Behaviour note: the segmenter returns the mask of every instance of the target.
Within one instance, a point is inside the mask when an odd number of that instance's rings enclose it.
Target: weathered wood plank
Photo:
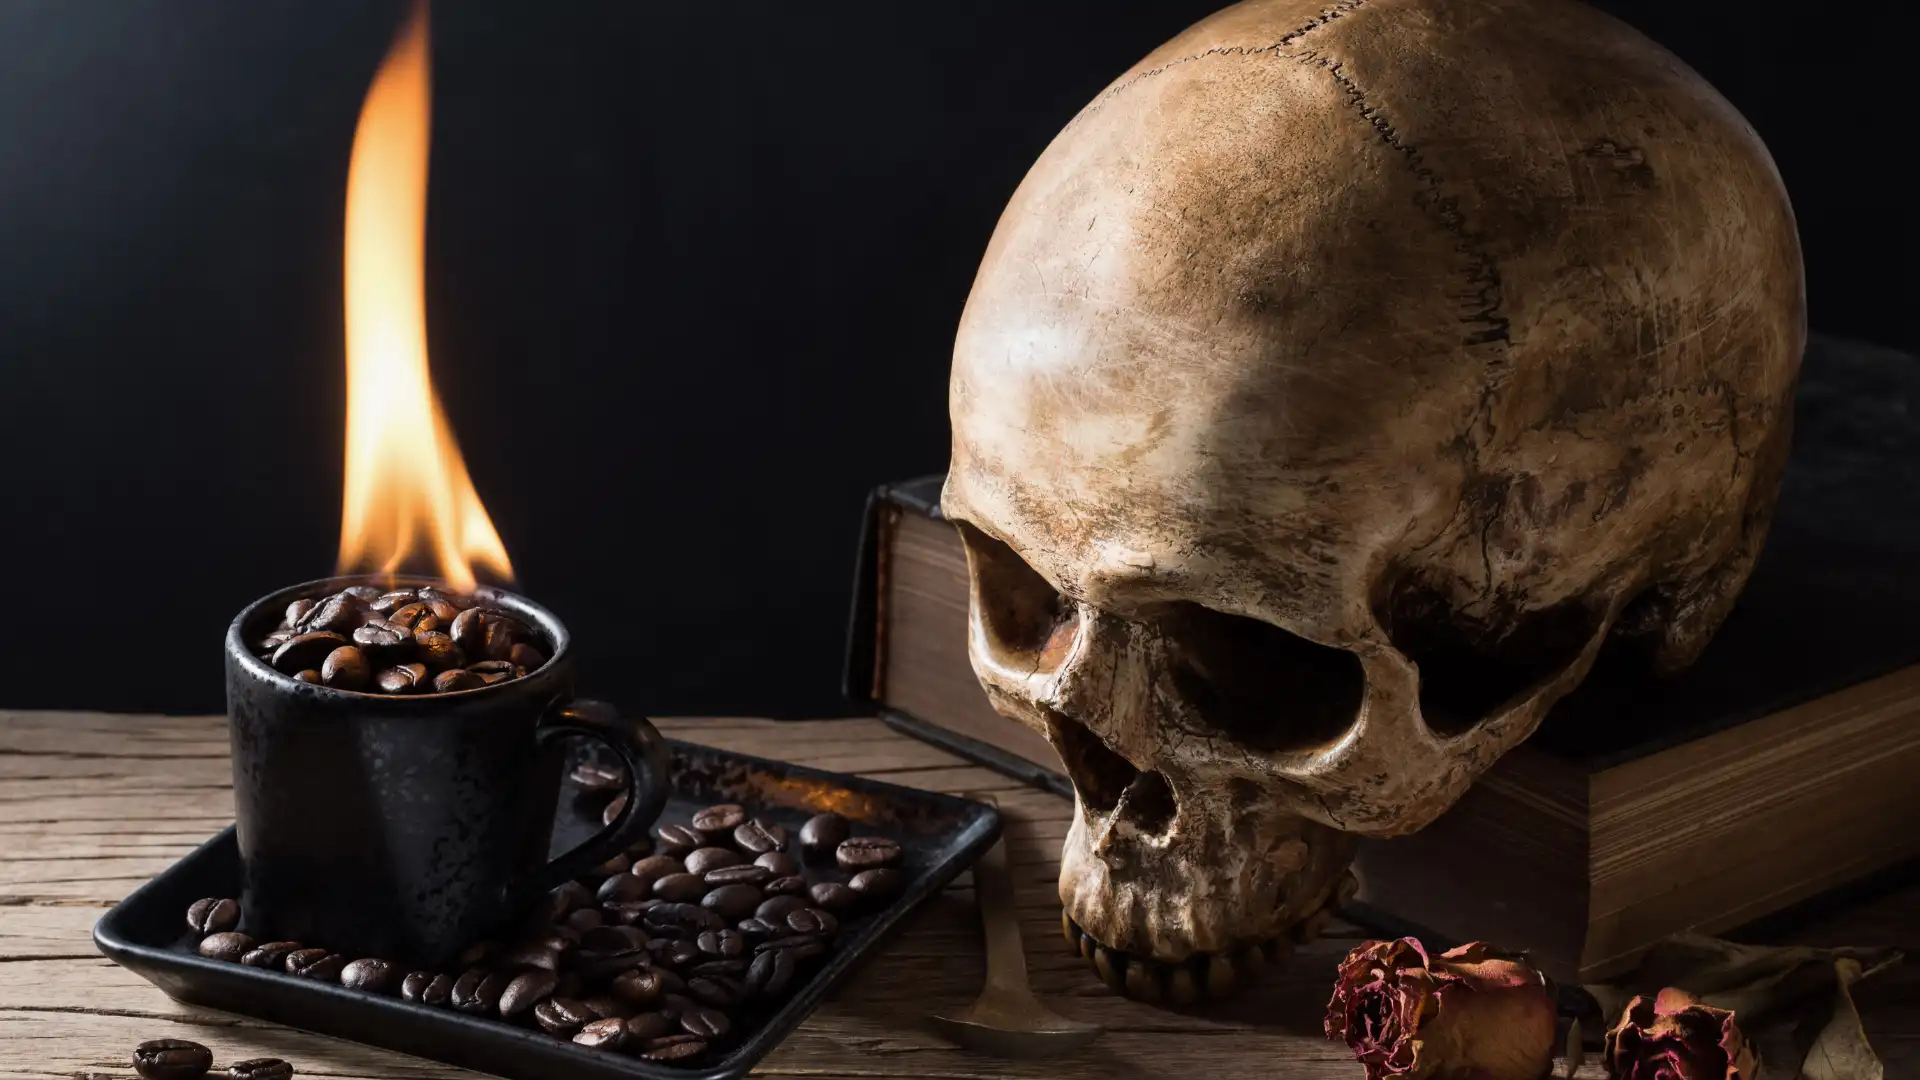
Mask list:
[[[139,1040],[176,1034],[209,1044],[221,1061],[266,1054],[296,1060],[303,1072],[351,1080],[454,1080],[474,1073],[178,1003],[94,954],[88,935],[99,912],[232,820],[224,728],[217,718],[137,717],[41,712],[0,714],[0,1078],[130,1077],[125,1055]],[[969,765],[866,719],[792,724],[724,718],[662,720],[670,735],[745,752],[958,793],[991,792],[1007,818],[1009,854],[1034,985],[1062,1014],[1108,1026],[1109,1032],[1084,1055],[1062,1062],[1015,1064],[973,1057],[944,1044],[925,1024],[928,1013],[963,1007],[983,978],[981,938],[967,875],[937,897],[761,1068],[761,1076],[800,1078],[1034,1078],[1153,1077],[1177,1070],[1225,1076],[1258,1075],[1355,1080],[1360,1070],[1317,1030],[1332,967],[1351,942],[1336,935],[1309,947],[1253,995],[1203,1016],[1146,1009],[1112,996],[1058,938],[1057,852],[1072,817],[1069,803]],[[1891,1076],[1920,1075],[1920,979],[1897,975],[1860,988],[1860,1005]],[[1800,932],[1808,941],[1914,944],[1920,887],[1867,903]],[[1602,1075],[1590,1064],[1581,1078]]]

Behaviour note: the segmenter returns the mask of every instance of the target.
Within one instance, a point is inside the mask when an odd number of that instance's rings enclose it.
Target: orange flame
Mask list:
[[[459,591],[474,588],[476,565],[504,584],[514,579],[507,554],[469,478],[458,447],[430,382],[424,310],[424,256],[431,107],[427,3],[418,0],[368,90],[353,143],[346,204],[345,297],[348,411],[344,503],[338,565],[341,573],[397,573],[425,546],[446,582]]]

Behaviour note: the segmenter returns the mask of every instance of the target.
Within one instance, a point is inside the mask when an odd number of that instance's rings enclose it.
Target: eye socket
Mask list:
[[[1599,630],[1601,616],[1576,600],[1502,621],[1499,630],[1458,612],[1440,590],[1417,580],[1397,585],[1386,602],[1376,607],[1376,617],[1394,646],[1418,667],[1421,714],[1428,728],[1441,735],[1458,735],[1571,666]]]
[[[1194,603],[1170,604],[1159,620],[1169,645],[1172,683],[1185,700],[1194,706],[1209,725],[1246,748],[1269,753],[1307,749],[1334,741],[1351,727],[1364,699],[1365,675],[1357,656],[1347,651],[1323,646],[1260,620],[1219,612]]]
[[[1074,615],[1071,604],[1007,545],[961,521],[958,525],[967,552],[972,583],[971,603],[976,617],[984,624],[995,661],[1020,664],[1038,670],[1053,670],[1063,661],[1073,639]]]

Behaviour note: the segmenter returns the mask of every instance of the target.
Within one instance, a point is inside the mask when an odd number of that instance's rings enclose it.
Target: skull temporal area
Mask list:
[[[1079,794],[1062,864],[1060,895],[1108,980],[1153,997],[1176,979],[1224,993],[1248,963],[1335,898],[1357,835],[1399,835],[1429,823],[1582,679],[1609,634],[1640,642],[1665,670],[1691,663],[1731,607],[1763,542],[1785,456],[1805,319],[1800,255],[1790,207],[1766,149],[1737,112],[1676,58],[1610,17],[1563,0],[1250,0],[1199,23],[1114,82],[1055,138],[1008,204],[979,270],[956,340],[950,391],[954,454],[942,504],[969,548],[972,664],[996,707],[1050,738]]]

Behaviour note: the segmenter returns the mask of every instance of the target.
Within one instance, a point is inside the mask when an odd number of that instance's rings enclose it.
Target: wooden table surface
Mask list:
[[[89,934],[102,911],[232,821],[227,735],[222,719],[0,711],[0,1078],[131,1077],[129,1050],[147,1038],[182,1037],[208,1044],[220,1063],[258,1055],[287,1058],[304,1075],[381,1080],[470,1077],[464,1070],[176,1002],[95,953]],[[927,1030],[925,1015],[962,1007],[979,989],[984,969],[979,925],[967,876],[929,904],[760,1068],[763,1076],[967,1078],[1156,1078],[1178,1069],[1195,1076],[1359,1079],[1361,1071],[1342,1048],[1319,1036],[1333,965],[1360,934],[1339,925],[1251,994],[1204,1017],[1151,1009],[1114,997],[1069,950],[1058,933],[1057,856],[1072,808],[1063,800],[1013,783],[864,719],[794,724],[725,719],[663,721],[666,733],[711,745],[948,792],[993,792],[1003,812],[1035,989],[1061,1013],[1109,1029],[1091,1048],[1070,1060],[1012,1064],[961,1053]],[[1920,963],[1919,959],[1859,988],[1859,1005],[1890,1080],[1920,1079]],[[1920,939],[1920,885],[1865,900],[1794,933],[1805,943],[1914,946]],[[1578,1077],[1603,1076],[1590,1060]]]

